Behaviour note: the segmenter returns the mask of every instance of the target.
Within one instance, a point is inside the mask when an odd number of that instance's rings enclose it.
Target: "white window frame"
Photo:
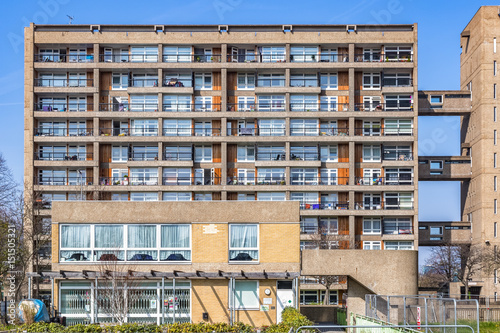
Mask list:
[[[212,145],[195,145],[194,148],[194,162],[212,162],[213,160],[213,149]],[[197,154],[197,150],[198,152],[201,148],[201,154]],[[208,151],[209,153],[206,152]]]
[[[414,246],[413,241],[384,241],[384,250],[413,250],[414,248]]]
[[[285,201],[286,199],[286,197],[285,192],[257,192],[257,201]]]
[[[363,250],[381,250],[381,242],[379,241],[363,241]]]
[[[380,90],[381,88],[381,76],[380,72],[363,72],[362,81],[363,90]]]
[[[236,263],[240,264],[248,261],[231,260],[231,251],[257,251],[257,258],[252,258],[253,260],[247,262],[254,263],[259,262],[261,254],[260,253],[260,225],[257,223],[230,223],[228,232],[229,230],[228,255],[228,262],[231,263]],[[257,246],[255,247],[231,247],[231,237],[232,233],[231,230],[234,225],[256,226],[257,228]]]
[[[230,290],[233,288],[229,284],[229,290],[228,294],[234,293],[235,297],[234,296],[235,303],[231,306],[237,310],[249,311],[247,310],[259,310],[260,299],[259,286],[259,280],[234,280],[234,290]],[[241,303],[243,301],[238,299],[238,294],[237,285],[245,284],[243,283],[250,284],[250,283],[255,284],[255,298],[254,303],[246,305]],[[230,298],[228,303],[232,303],[232,299]]]
[[[254,90],[255,88],[255,74],[251,73],[238,73],[237,76],[237,90]],[[241,80],[244,82],[240,83],[240,81]]]
[[[379,145],[363,145],[363,152],[362,154],[363,162],[381,162],[381,146]]]
[[[320,146],[320,157],[322,162],[338,162],[338,145],[329,145],[325,146]]]
[[[163,192],[162,195],[162,201],[192,201],[192,196],[191,192]]]
[[[213,84],[213,80],[212,73],[210,72],[203,72],[201,73],[195,73],[194,77],[195,79],[194,89],[197,90],[212,90]]]
[[[254,162],[255,160],[255,146],[245,145],[238,145],[237,148],[237,162]]]
[[[283,119],[259,119],[258,122],[259,136],[284,136],[285,134],[285,120]]]
[[[339,73],[336,72],[332,73],[321,73],[320,76],[320,85],[322,90],[338,90],[338,74]]]
[[[127,162],[128,160],[128,146],[122,145],[124,146],[112,146],[112,150],[111,159],[112,162]],[[119,151],[118,152],[115,157],[115,151]]]

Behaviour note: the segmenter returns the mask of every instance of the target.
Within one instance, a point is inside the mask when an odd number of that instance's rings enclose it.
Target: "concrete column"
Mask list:
[[[290,135],[290,117],[286,117],[285,120],[285,135],[289,137]]]
[[[349,117],[348,120],[348,128],[349,134],[350,136],[354,136],[356,135],[355,122],[355,117]]]
[[[290,87],[290,68],[286,68],[285,71],[285,87]],[[285,105],[287,106],[286,111],[290,111],[291,110],[290,101],[290,94],[291,93],[287,92],[285,94]]]
[[[226,63],[227,61],[227,44],[221,44],[221,61],[222,63]]]
[[[100,82],[100,73],[99,69],[94,69],[93,72],[93,82],[95,91],[93,94],[93,110],[94,112],[99,111],[100,95],[100,89],[101,91]]]
[[[349,111],[354,111],[355,99],[355,69],[353,68],[349,68],[348,74],[349,82]]]
[[[163,44],[159,43],[158,46],[158,63],[164,62],[163,61]]]
[[[290,143],[288,140],[285,144],[285,160],[288,161],[290,160]]]
[[[227,110],[228,91],[227,78],[227,70],[228,69],[225,68],[221,69],[221,112],[226,112]],[[227,136],[227,119],[226,117],[222,118],[221,116],[221,134],[223,137]]]
[[[288,42],[285,47],[285,56],[286,62],[289,62],[290,60],[290,45]]]
[[[349,62],[354,62],[355,58],[355,44],[351,43],[348,46],[348,52]]]
[[[349,244],[350,249],[355,249],[355,241],[356,243],[355,234],[355,216],[351,215],[349,217]],[[354,192],[352,192],[353,194],[353,198],[354,196]]]
[[[350,141],[352,142],[349,142],[349,185],[351,186],[355,184],[355,142]],[[354,203],[355,198],[354,191],[350,189],[349,194],[349,209],[352,210],[355,208],[355,201]]]
[[[96,63],[100,62],[100,50],[99,45],[100,44],[96,43],[94,44],[93,45],[94,61],[94,63]]]
[[[99,185],[100,183],[99,174],[101,161],[100,160],[100,152],[99,154],[100,143],[98,142],[94,142],[93,145],[93,159],[94,161],[93,166],[94,164],[93,171],[93,184],[95,185]]]
[[[224,186],[227,184],[227,176],[228,178],[227,171],[227,142],[222,142],[221,145],[221,185]],[[221,196],[221,200],[227,200],[222,198]],[[226,194],[226,199],[227,197],[227,193],[224,191]]]

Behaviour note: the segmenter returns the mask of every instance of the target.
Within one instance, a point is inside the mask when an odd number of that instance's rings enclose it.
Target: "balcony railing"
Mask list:
[[[328,201],[324,200],[318,201],[311,201],[309,200],[304,202],[300,202],[300,209],[303,210],[345,210],[349,209],[349,202],[347,201]]]
[[[385,87],[412,87],[413,85],[413,80],[409,78],[384,78],[382,81],[382,86]]]
[[[67,54],[62,54],[64,55],[56,54],[51,55],[47,54],[35,54],[34,57],[34,62],[61,62],[59,63],[66,62],[94,62],[94,57],[91,53],[90,55],[84,54],[76,54],[71,53]]]
[[[68,128],[66,127],[60,127],[58,128],[35,128],[34,131],[34,135],[37,136],[92,136],[93,134],[93,130],[91,129]]]
[[[290,179],[290,185],[309,185],[307,186],[315,185],[348,185],[349,177],[337,177],[329,176],[331,177],[323,176],[325,177],[317,176],[319,177],[301,176],[302,175],[294,176],[293,173]]]
[[[67,79],[54,79],[38,78],[34,78],[34,85],[38,87],[53,87],[57,88],[61,87],[93,87],[93,79],[71,79],[73,78]]]
[[[290,154],[290,160],[293,161],[319,161],[320,159],[320,154],[316,152],[294,152]]]
[[[130,161],[157,161],[158,159],[158,152],[132,152],[129,158]]]
[[[79,153],[54,152],[37,152],[33,155],[35,160],[54,161],[89,161],[93,160],[93,153],[85,153],[87,152]]]
[[[129,88],[130,87],[158,87],[158,79],[156,78],[132,78],[130,82]]]
[[[100,177],[100,185],[109,186],[130,186],[128,185],[135,186],[151,186],[158,185],[160,178],[156,176],[137,177],[131,176],[133,177]]]
[[[227,111],[242,112],[282,112],[286,110],[284,102],[272,102],[252,103],[249,102],[245,103],[227,103]]]
[[[256,160],[259,161],[285,161],[286,157],[284,150],[282,153],[275,152],[273,153],[257,152],[256,155]]]
[[[408,161],[413,161],[413,153],[411,152],[406,152],[388,151],[384,151],[383,154],[383,160]]]
[[[319,87],[319,83],[318,79],[304,79],[294,78],[290,78],[290,86],[293,87]]]
[[[220,136],[221,134],[221,129],[219,128],[163,128],[163,136],[207,136],[211,137],[216,136]]]
[[[158,136],[159,130],[158,128],[135,128],[131,127],[133,128],[101,128],[100,127],[99,132],[101,136]]]
[[[367,186],[372,185],[413,185],[413,178],[411,175],[407,175],[403,174],[398,177],[356,177],[356,185],[363,185]]]
[[[48,185],[55,186],[88,185],[92,185],[93,181],[93,177],[82,177],[78,176],[74,177],[66,177],[68,176],[60,177],[51,177],[39,176],[35,178],[35,185]]]
[[[170,186],[186,186],[193,185],[197,186],[216,185],[221,185],[221,177],[200,177],[196,176],[192,177],[169,177],[163,176],[163,185]]]
[[[99,62],[111,62],[115,63],[120,62],[137,62],[141,63],[150,62],[158,62],[158,54],[156,53],[137,54],[123,53],[116,53],[111,54],[99,54]]]
[[[93,103],[80,103],[76,102],[74,103],[70,101],[69,103],[65,101],[66,102],[58,102],[50,103],[44,102],[34,103],[34,111],[53,112],[78,112],[93,111]]]
[[[114,112],[157,112],[159,109],[159,103],[99,103],[99,111]]]
[[[207,103],[196,103],[196,101],[193,105],[192,103],[186,104],[163,104],[163,112],[216,112],[221,111],[221,104]]]
[[[384,221],[383,228],[383,234],[403,235],[404,234],[413,234],[413,229],[411,224],[410,223],[406,224],[402,223],[385,223]]]
[[[277,88],[281,87],[285,87],[286,82],[285,78],[271,78],[273,77],[267,78],[261,78],[263,77],[256,79],[256,86],[259,87]]]
[[[413,110],[413,104],[409,102],[400,102],[378,103],[370,103],[361,103],[355,104],[355,108],[354,111],[367,112],[380,112],[384,111],[391,112],[405,112],[403,111],[412,112]]]
[[[290,136],[345,136],[349,135],[349,128],[329,128],[325,127],[291,126],[290,131]]]
[[[374,52],[368,53],[361,53],[355,54],[355,62],[381,62],[382,60],[381,53],[379,52]]]
[[[221,54],[187,54],[167,53],[163,53],[163,62],[172,62],[176,63],[183,62],[190,62],[211,63],[217,63],[221,62]]]
[[[355,128],[355,135],[358,136],[409,136],[413,135],[413,128],[401,127],[394,128],[385,126],[385,128],[380,128],[382,127],[376,128]]]
[[[290,102],[290,111],[301,112],[318,112],[316,111],[327,112],[349,111],[349,103],[323,102],[304,103],[296,102]]]
[[[390,51],[385,53],[377,52],[369,53],[355,54],[355,62],[412,62],[413,60],[412,54],[407,52],[401,52],[399,53]]]
[[[193,154],[190,152],[164,152],[163,159],[165,161],[192,161]]]
[[[228,129],[227,134],[229,136],[284,136],[286,133],[285,128],[257,128],[251,127],[249,128],[232,128]]]
[[[170,78],[167,76],[166,75],[163,81],[163,87],[192,87],[192,79],[184,78]]]
[[[349,57],[347,53],[294,53],[290,55],[290,61],[293,62],[349,62]]]
[[[395,200],[383,201],[379,202],[381,203],[376,204],[372,203],[358,202],[355,203],[355,209],[358,210],[413,210],[413,203],[403,200],[393,199]]]

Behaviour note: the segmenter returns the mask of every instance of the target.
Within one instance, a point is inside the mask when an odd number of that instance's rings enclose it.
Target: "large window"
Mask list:
[[[163,201],[191,201],[192,196],[191,193],[192,192],[163,192],[163,193],[162,197]]]
[[[286,195],[285,197],[285,192],[258,192],[257,195],[257,201],[285,201]]]
[[[131,61],[134,62],[157,62],[158,60],[158,47],[156,46],[145,46],[139,47],[135,46],[137,47],[131,47]]]
[[[285,96],[283,95],[259,95],[258,98],[258,111],[285,111]]]
[[[240,144],[237,148],[237,161],[240,162],[251,162],[255,161],[255,147],[253,146],[240,146]]]
[[[392,160],[407,161],[412,160],[413,156],[412,157],[411,146],[384,146],[384,160]]]
[[[285,47],[283,46],[269,46],[267,47],[263,47],[259,48],[259,49],[261,56],[261,62],[284,62],[285,60]]]
[[[290,110],[293,111],[318,111],[319,109],[318,100],[318,96],[316,95],[291,95],[290,98]]]
[[[363,90],[375,90],[380,89],[381,86],[380,73],[373,73],[369,72],[367,73],[363,73]]]
[[[198,90],[212,90],[212,73],[195,73],[195,89]]]
[[[364,235],[371,234],[381,234],[381,219],[377,217],[372,218],[368,218],[367,217],[363,218],[363,233]]]
[[[258,75],[257,86],[260,87],[284,87],[285,85],[285,76],[284,74],[276,73],[271,73],[267,74],[260,74]]]
[[[192,121],[189,119],[164,119],[163,124],[163,136],[190,136],[192,132],[191,127]]]
[[[314,161],[320,160],[319,159],[318,146],[291,145],[290,150],[290,159],[293,160]]]
[[[187,95],[164,95],[163,98],[163,111],[170,112],[187,112],[191,111],[191,96]]]
[[[291,185],[318,185],[318,169],[316,168],[292,168],[290,169],[291,177],[290,175]]]
[[[131,135],[134,136],[154,136],[158,135],[158,120],[154,119],[136,119],[131,121]]]
[[[276,184],[284,184],[285,182],[285,169],[283,168],[259,168],[258,171],[257,181],[259,185]]]
[[[194,161],[197,162],[212,162],[212,146],[210,145],[196,145],[194,148],[195,158],[194,156]]]
[[[169,46],[167,46],[163,48],[163,61],[166,62],[190,62],[191,60],[191,47],[187,46],[188,47]]]
[[[385,209],[413,209],[413,195],[412,191],[407,193],[386,193],[384,194],[385,200]]]
[[[411,241],[385,241],[384,244],[384,249],[387,250],[413,250],[413,242]]]
[[[385,98],[386,107],[386,111],[409,111],[411,110],[413,106],[412,101],[412,96],[410,95],[386,95]]]
[[[61,249],[60,254],[61,261],[92,261],[91,252],[91,229],[90,225],[62,225],[61,227],[60,240],[61,238],[60,245]]]
[[[164,149],[164,160],[171,161],[188,161],[192,160],[192,147],[190,146],[165,146]]]
[[[258,281],[256,281],[239,280],[234,282],[234,287],[235,303],[233,306],[234,308],[242,310],[258,310],[260,302],[259,293],[259,286]]]
[[[259,261],[259,249],[258,242],[259,244],[258,236],[259,228],[257,224],[229,224],[229,231],[230,235],[229,244],[229,261]]]
[[[363,241],[363,249],[366,250],[381,250],[381,242],[379,241]]]
[[[303,73],[301,74],[292,74],[290,77],[290,86],[293,87],[318,87],[318,81],[317,74],[311,74]]]
[[[326,162],[338,162],[338,146],[336,145],[331,145],[327,146],[320,146],[320,153],[321,161]]]
[[[385,184],[388,185],[411,185],[412,183],[413,173],[412,168],[386,168],[385,171],[385,177],[386,179]]]
[[[363,162],[380,162],[381,160],[381,149],[380,145],[363,145]]]
[[[160,261],[191,261],[191,225],[183,225],[177,224],[175,225],[161,225]]]
[[[402,61],[400,60],[408,61],[412,61],[412,47],[410,46],[385,46],[384,49],[385,61]]]
[[[319,135],[319,123],[318,119],[290,119],[290,136],[315,136]]]
[[[315,205],[319,205],[319,197],[318,192],[291,192],[290,195],[290,200],[293,201],[299,201],[300,203],[300,209],[312,209],[314,204]],[[316,220],[316,224],[317,226],[317,222]]]
[[[158,146],[132,146],[132,152],[131,156],[132,160],[137,161],[149,161],[158,160]]]
[[[112,73],[112,90],[126,90],[128,86],[128,73]]]
[[[336,73],[322,73],[320,74],[321,88],[323,90],[337,90],[338,88],[338,74]]]
[[[411,80],[411,74],[409,73],[384,73],[383,85],[386,86],[406,87],[411,86],[412,81]],[[433,103],[432,98],[431,96],[431,103]]]
[[[285,160],[285,147],[283,146],[257,146],[257,160],[261,161],[264,160]]]
[[[412,135],[412,120],[410,119],[385,119],[384,122],[385,127],[384,128],[384,134],[387,135]]]
[[[130,201],[158,201],[158,193],[156,192],[131,192],[130,195]]]
[[[130,168],[130,185],[158,185],[158,168]]]
[[[290,48],[291,57],[291,61],[294,62],[317,62],[318,60],[318,47],[308,46],[295,46]]]
[[[281,136],[285,135],[285,120],[283,119],[260,119],[259,121],[258,119],[259,129],[259,135],[262,136]]]
[[[250,73],[238,73],[237,80],[237,89],[240,90],[250,90],[255,89],[255,75]]]
[[[383,233],[386,234],[412,234],[412,228],[411,219],[408,217],[397,218],[393,217],[385,217],[383,221]]]
[[[163,168],[163,185],[191,185],[191,168]]]

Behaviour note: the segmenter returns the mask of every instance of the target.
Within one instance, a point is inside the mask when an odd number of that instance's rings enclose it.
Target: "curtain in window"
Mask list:
[[[257,248],[257,225],[247,225],[241,224],[243,225],[231,225],[231,248]]]
[[[123,247],[123,226],[117,225],[119,226],[109,225],[95,225],[95,248],[118,248]]]
[[[189,225],[161,225],[161,248],[189,248],[190,244],[189,233]]]
[[[61,226],[61,248],[90,248],[90,226],[86,225],[73,225],[69,226]]]
[[[144,225],[145,226],[139,225],[128,225],[128,248],[156,248],[156,226]]]

